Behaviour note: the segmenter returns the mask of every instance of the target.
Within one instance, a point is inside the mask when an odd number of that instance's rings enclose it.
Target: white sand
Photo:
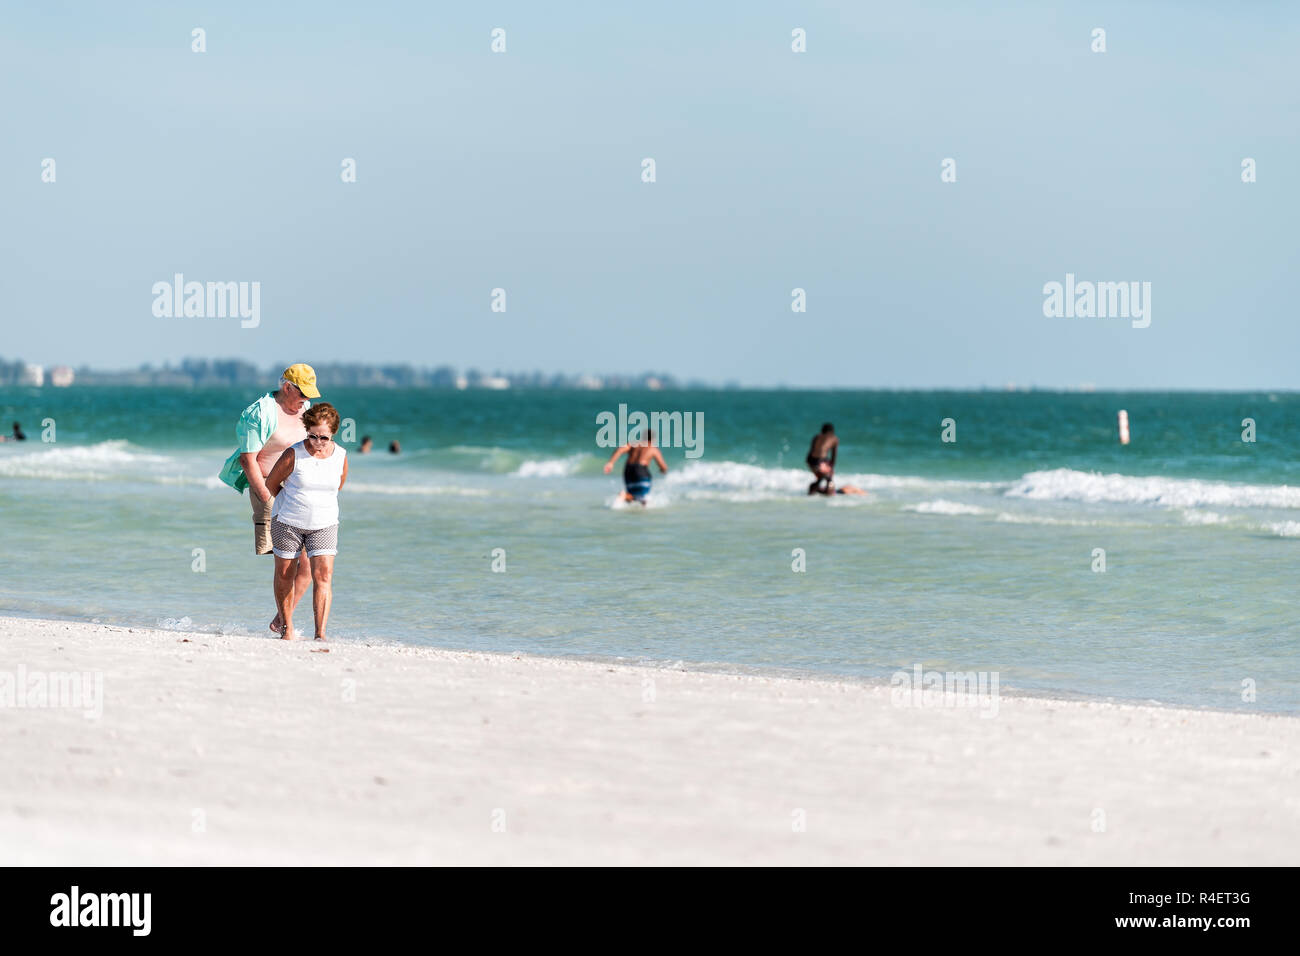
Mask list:
[[[634,863],[1295,864],[1300,858],[1300,718],[1003,697],[995,719],[974,709],[894,707],[888,689],[835,682],[733,676],[548,659],[382,647],[301,642],[0,618],[0,672],[103,672],[103,717],[94,721],[69,708],[0,707],[0,864]]]

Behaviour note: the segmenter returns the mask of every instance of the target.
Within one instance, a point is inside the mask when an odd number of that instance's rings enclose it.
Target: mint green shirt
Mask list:
[[[248,486],[248,481],[239,460],[241,454],[259,452],[273,434],[278,423],[277,404],[273,395],[269,393],[245,408],[235,426],[237,442],[237,449],[226,461],[218,476],[220,480],[242,494]]]

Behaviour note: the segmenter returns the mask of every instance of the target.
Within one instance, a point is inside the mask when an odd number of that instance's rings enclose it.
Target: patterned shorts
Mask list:
[[[303,530],[285,524],[277,517],[271,521],[271,534],[274,555],[283,558],[294,558],[305,547],[309,557],[320,555],[337,555],[338,524],[315,530]]]

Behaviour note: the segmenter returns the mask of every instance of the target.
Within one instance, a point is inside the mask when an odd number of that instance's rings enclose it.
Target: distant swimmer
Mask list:
[[[622,500],[628,502],[637,501],[644,505],[651,488],[652,479],[649,465],[652,461],[656,463],[663,474],[669,470],[660,451],[653,443],[653,432],[647,431],[645,439],[637,438],[616,449],[604,467],[604,473],[609,474],[617,461],[625,452],[629,456],[623,472],[625,487]]]
[[[0,442],[7,440],[12,441],[25,441],[26,437],[21,428],[19,422],[13,422],[12,427],[12,436],[7,438],[0,434]]]
[[[838,447],[838,440],[832,424],[828,422],[822,426],[820,433],[813,437],[806,462],[817,479],[809,485],[808,494],[831,494],[832,482]]]
[[[833,481],[828,481],[816,493],[824,496],[845,495],[860,495],[865,496],[870,494],[867,491],[851,484],[846,484],[837,487]]]
[[[400,443],[396,440],[391,441],[388,449],[390,453],[395,455],[400,454],[401,450]]]
[[[372,450],[373,442],[372,437],[367,435],[362,437],[360,444],[359,451],[360,454],[368,454]]]

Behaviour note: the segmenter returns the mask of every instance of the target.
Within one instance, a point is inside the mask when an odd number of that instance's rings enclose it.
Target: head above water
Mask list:
[[[832,423],[828,422],[823,424],[821,428],[821,434],[834,434],[834,428]]]

